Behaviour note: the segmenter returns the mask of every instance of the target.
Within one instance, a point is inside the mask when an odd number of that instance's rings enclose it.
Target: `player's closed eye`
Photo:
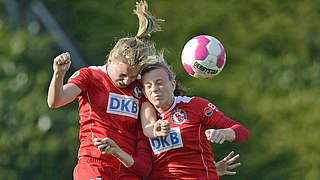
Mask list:
[[[128,76],[124,74],[120,74],[119,77],[122,78],[126,78]]]
[[[155,85],[158,86],[158,87],[163,85],[162,81],[157,81]]]
[[[151,88],[151,84],[149,82],[148,84],[144,84],[144,88],[146,89],[150,89]]]

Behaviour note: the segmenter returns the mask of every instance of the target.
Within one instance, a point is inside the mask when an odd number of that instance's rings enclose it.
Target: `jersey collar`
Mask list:
[[[177,102],[177,98],[175,95],[174,100],[174,101],[170,108],[166,111],[160,114],[160,117],[163,119],[165,115],[172,111],[172,109],[176,106]]]

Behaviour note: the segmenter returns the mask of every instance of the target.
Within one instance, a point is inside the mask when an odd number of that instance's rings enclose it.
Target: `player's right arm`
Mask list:
[[[51,81],[49,87],[47,101],[49,107],[52,108],[57,108],[62,106],[71,102],[81,93],[81,89],[76,85],[72,84],[69,84],[63,85],[64,76],[70,67],[71,63],[70,53],[62,53],[54,59],[53,63],[53,67],[54,73]]]
[[[165,120],[157,120],[156,113],[156,112],[153,106],[150,102],[143,102],[141,107],[140,116],[143,131],[144,135],[150,138],[155,138],[159,136],[167,136],[170,132],[170,125],[169,121]]]
[[[143,134],[142,129],[140,123],[138,123],[137,132],[137,141],[136,150],[132,157],[127,153],[122,150],[113,140],[107,137],[103,139],[99,138],[95,138],[94,140],[94,144],[99,150],[102,154],[111,154],[115,156],[118,160],[130,170],[139,175],[144,177],[148,177],[151,172],[152,168],[152,154],[148,140]]]

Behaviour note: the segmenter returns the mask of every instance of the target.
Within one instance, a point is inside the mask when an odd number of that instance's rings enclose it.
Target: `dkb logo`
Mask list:
[[[183,147],[183,144],[179,127],[174,127],[176,128],[171,128],[170,134],[167,136],[161,136],[153,139],[149,139],[153,150],[154,154],[158,154],[172,149]]]
[[[121,95],[113,93],[110,92],[109,95],[107,112],[109,113],[127,116],[132,117],[137,119],[139,110],[139,105],[138,107],[139,102],[138,100],[131,96]]]

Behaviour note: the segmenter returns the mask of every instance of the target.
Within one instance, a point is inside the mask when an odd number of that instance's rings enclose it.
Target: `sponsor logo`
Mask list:
[[[78,76],[80,73],[80,71],[76,71],[70,78],[74,78]]]
[[[187,115],[183,110],[177,109],[172,113],[171,117],[172,121],[176,124],[180,124],[184,123],[187,119]]]
[[[205,107],[204,112],[205,116],[209,116],[208,117],[212,115],[213,113],[213,109],[209,107]]]
[[[135,84],[133,88],[133,92],[135,96],[136,97],[140,99],[143,97],[143,94],[141,85]]]
[[[193,66],[194,69],[198,69],[203,72],[206,73],[211,74],[215,74],[219,71],[217,70],[211,69],[206,67],[202,65],[197,62],[196,61],[193,65]]]
[[[169,150],[178,148],[183,147],[183,144],[179,127],[174,127],[176,128],[171,128],[170,134],[167,136],[161,136],[153,139],[149,139],[150,141],[151,147],[153,151],[154,154],[158,154]]]
[[[109,95],[107,111],[107,113],[122,115],[132,117],[137,119],[138,118],[139,106],[139,101],[133,97],[131,96],[122,95],[110,92]]]

